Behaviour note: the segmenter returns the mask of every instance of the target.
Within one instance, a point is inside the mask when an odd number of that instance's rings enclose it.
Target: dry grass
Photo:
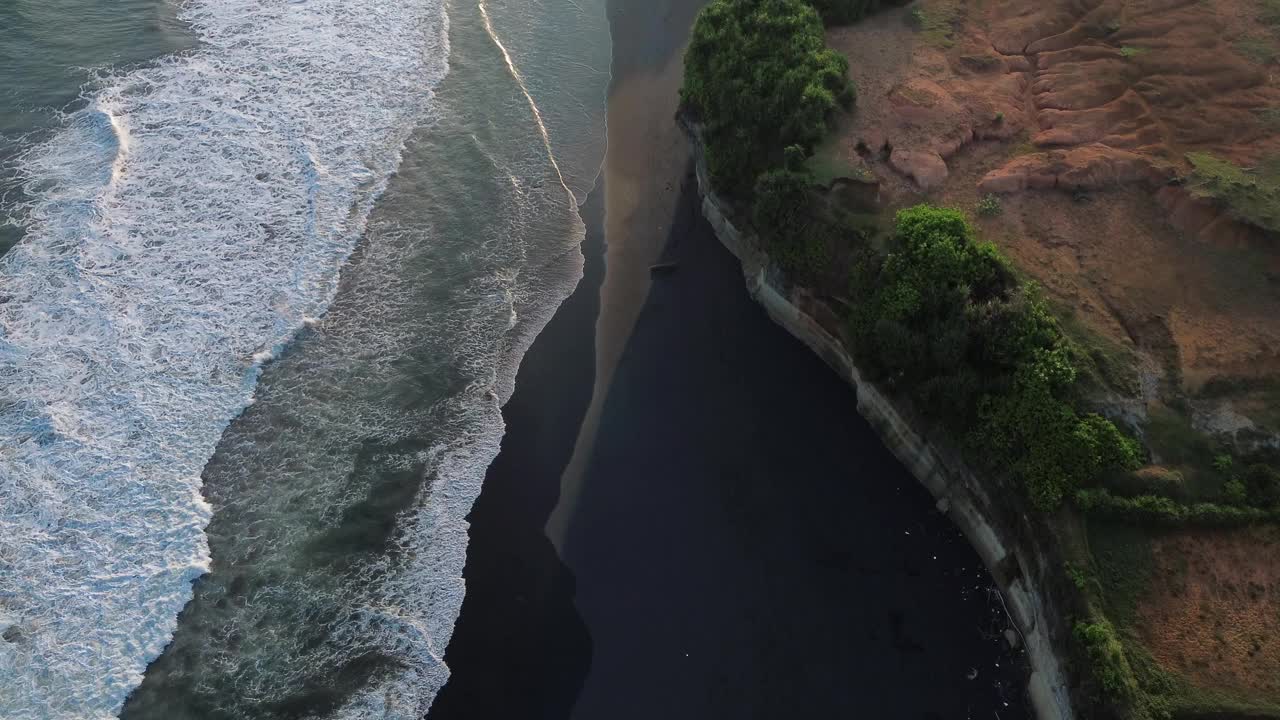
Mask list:
[[[1186,679],[1201,689],[1230,691],[1272,701],[1280,700],[1280,528],[1258,528],[1229,531],[1190,531],[1158,538],[1152,543],[1153,573],[1148,592],[1137,603],[1137,630],[1160,667]]]

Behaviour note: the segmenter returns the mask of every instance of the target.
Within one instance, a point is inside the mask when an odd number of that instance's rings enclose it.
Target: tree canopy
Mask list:
[[[762,172],[783,165],[787,147],[797,146],[808,152],[826,133],[830,116],[842,105],[851,105],[855,94],[847,76],[848,60],[825,45],[822,22],[816,10],[806,0],[713,0],[698,17],[686,57],[682,100],[703,122],[709,170],[718,188],[731,192],[748,193]]]

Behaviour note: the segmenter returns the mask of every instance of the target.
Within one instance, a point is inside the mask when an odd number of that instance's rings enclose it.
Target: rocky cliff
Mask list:
[[[1012,501],[1014,489],[974,475],[955,453],[932,441],[901,404],[864,378],[840,338],[840,315],[805,288],[789,284],[755,236],[727,199],[719,196],[711,186],[697,126],[687,125],[693,145],[703,213],[722,243],[740,260],[749,292],[776,322],[816,352],[835,372],[856,388],[859,412],[874,427],[887,447],[936,498],[938,510],[947,514],[969,539],[1000,587],[1009,614],[1030,661],[1029,693],[1039,720],[1074,720],[1070,688],[1063,661],[1069,631],[1063,606],[1053,588],[1055,578],[1061,576],[1062,560],[1057,541],[1042,522],[1020,510],[1021,501]]]

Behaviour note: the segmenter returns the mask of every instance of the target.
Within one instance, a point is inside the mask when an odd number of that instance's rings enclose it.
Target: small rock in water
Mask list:
[[[1018,649],[1020,642],[1020,638],[1016,631],[1012,628],[1007,628],[1004,632],[1004,636],[1011,649]]]

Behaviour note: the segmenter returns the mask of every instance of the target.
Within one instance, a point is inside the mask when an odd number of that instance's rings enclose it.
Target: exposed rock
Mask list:
[[[1152,185],[1161,185],[1173,176],[1172,168],[1157,165],[1147,157],[1131,152],[1099,144],[1092,144],[1065,150],[1056,150],[1017,157],[1002,167],[987,174],[979,184],[981,192],[1010,193],[1030,189],[1092,190],[1110,188],[1133,182],[1145,182]]]
[[[1021,643],[1019,636],[1014,628],[1006,628],[1003,634],[1006,641],[1010,648],[1017,650],[1019,648]]]
[[[921,189],[928,190],[940,186],[946,179],[948,175],[948,169],[946,163],[939,154],[932,152],[895,149],[890,156],[890,165],[899,172],[911,178]]]

